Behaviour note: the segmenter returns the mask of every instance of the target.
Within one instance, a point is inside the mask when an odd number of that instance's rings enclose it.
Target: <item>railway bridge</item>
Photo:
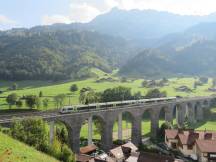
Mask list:
[[[131,140],[135,145],[141,144],[142,136],[142,117],[145,112],[149,112],[150,116],[151,130],[150,128],[151,138],[156,138],[159,128],[159,118],[161,111],[165,111],[164,115],[165,121],[173,123],[173,119],[176,119],[176,122],[179,127],[182,127],[186,118],[192,123],[203,120],[203,115],[204,109],[210,108],[216,98],[216,97],[211,96],[209,97],[201,97],[179,98],[175,100],[169,101],[165,101],[150,103],[144,103],[122,106],[91,110],[92,111],[75,112],[68,114],[61,114],[57,111],[38,112],[26,114],[24,113],[22,114],[0,115],[0,124],[9,124],[13,121],[15,116],[19,120],[29,117],[40,117],[49,122],[50,124],[50,140],[52,141],[54,137],[54,123],[59,121],[65,124],[68,130],[69,144],[72,150],[77,153],[79,152],[80,144],[80,133],[83,123],[88,123],[88,144],[92,144],[92,125],[92,121],[93,117],[98,117],[102,123],[101,141],[101,145],[104,150],[107,151],[112,147],[113,141],[113,126],[117,119],[118,123],[118,139],[121,140],[122,138],[122,114],[126,112],[132,117]]]

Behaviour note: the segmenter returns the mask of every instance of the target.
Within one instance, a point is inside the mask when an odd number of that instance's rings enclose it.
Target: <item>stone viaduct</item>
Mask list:
[[[118,120],[118,139],[122,140],[122,114],[126,112],[130,114],[132,118],[132,131],[131,140],[134,144],[138,145],[141,141],[142,132],[142,128],[141,126],[143,114],[148,111],[150,115],[151,125],[151,137],[156,138],[159,127],[159,117],[162,110],[165,112],[165,121],[169,122],[173,122],[174,117],[179,127],[183,126],[186,116],[188,118],[189,122],[193,123],[197,121],[201,121],[203,118],[203,112],[204,108],[209,108],[211,104],[212,98],[203,98],[194,98],[180,99],[175,101],[169,102],[162,102],[150,104],[127,105],[127,106],[104,110],[87,112],[71,114],[67,114],[54,119],[64,123],[68,129],[68,133],[71,147],[74,152],[79,152],[80,136],[80,131],[82,126],[84,122],[88,121],[88,143],[91,144],[92,142],[92,119],[94,116],[100,118],[103,126],[101,137],[102,148],[106,151],[112,147],[113,141],[113,127],[116,120]],[[52,118],[51,121],[55,121]]]
[[[147,104],[148,103],[129,105],[120,107],[108,108],[102,110],[98,109],[93,111],[77,112],[72,113],[68,114],[62,114],[58,113],[54,114],[47,114],[40,116],[50,123],[50,138],[52,142],[54,135],[54,123],[59,121],[65,124],[66,128],[67,127],[69,139],[69,143],[72,150],[77,153],[79,152],[80,142],[80,134],[81,128],[84,123],[88,122],[88,143],[91,144],[92,142],[92,117],[98,117],[102,124],[101,142],[103,150],[108,151],[112,147],[113,141],[113,128],[114,124],[118,119],[118,139],[122,140],[122,114],[126,112],[129,113],[132,118],[132,128],[131,141],[136,145],[141,144],[142,136],[142,117],[145,112],[149,112],[150,116],[151,128],[151,138],[156,138],[159,128],[159,118],[161,111],[165,111],[164,116],[165,121],[169,122],[173,122],[173,119],[176,119],[176,123],[180,128],[183,124],[187,116],[189,122],[193,123],[199,121],[203,119],[203,113],[205,108],[209,108],[215,99],[214,97],[194,97],[192,98],[179,98],[175,100],[171,101],[156,102]],[[0,123],[4,123],[4,121],[0,121]]]

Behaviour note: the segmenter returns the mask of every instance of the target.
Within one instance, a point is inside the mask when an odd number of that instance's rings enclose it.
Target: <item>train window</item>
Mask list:
[[[96,106],[90,106],[87,108],[92,109],[96,108]],[[85,106],[85,108],[86,108],[86,107]]]

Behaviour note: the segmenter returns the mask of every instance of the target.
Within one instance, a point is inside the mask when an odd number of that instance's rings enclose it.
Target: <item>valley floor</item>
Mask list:
[[[5,98],[11,93],[15,93],[20,97],[28,95],[38,95],[41,91],[43,95],[42,99],[48,98],[49,102],[47,109],[42,106],[40,108],[41,110],[50,109],[55,109],[56,107],[54,102],[53,97],[59,94],[65,94],[68,96],[65,101],[64,105],[78,104],[79,100],[80,90],[85,87],[89,87],[97,92],[101,92],[106,89],[115,87],[119,86],[123,86],[131,88],[133,94],[140,91],[142,95],[146,94],[148,90],[153,88],[146,88],[142,86],[143,79],[129,79],[125,82],[121,82],[121,78],[115,76],[115,74],[107,74],[97,70],[95,70],[98,76],[97,78],[92,78],[80,81],[55,82],[41,81],[19,81],[15,83],[19,86],[17,90],[7,90],[16,82],[6,81],[0,81],[0,91],[4,91],[0,96],[0,110],[9,108]],[[212,87],[212,79],[209,79],[208,83],[201,86],[197,86],[195,90],[193,86],[197,78],[169,78],[169,84],[165,86],[161,87],[154,87],[166,92],[168,96],[205,96],[215,94],[212,92],[208,91],[208,88]],[[186,86],[192,90],[191,92],[182,92],[176,91],[176,87],[177,88],[181,86]],[[79,90],[72,93],[70,90],[71,85],[77,84]],[[110,77],[112,81],[109,81]]]

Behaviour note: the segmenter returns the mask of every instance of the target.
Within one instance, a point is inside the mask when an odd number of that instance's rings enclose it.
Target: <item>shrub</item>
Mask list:
[[[75,162],[75,157],[71,150],[70,149],[67,145],[63,145],[60,159],[61,160],[64,162]]]
[[[35,108],[35,107],[39,108],[40,106],[40,98],[37,96],[33,95],[29,95],[25,97],[26,103],[26,105],[30,107],[31,108]]]
[[[79,91],[78,90],[78,86],[75,84],[74,84],[70,87],[70,91],[73,92]]]
[[[149,90],[146,95],[145,97],[148,98],[155,98],[166,97],[166,92],[164,91],[165,92],[160,92],[159,89],[151,89],[153,90]]]
[[[8,103],[10,108],[13,106],[11,105],[15,105],[18,99],[18,97],[16,93],[11,93],[13,94],[8,95],[6,99],[7,103]]]
[[[43,97],[43,92],[41,90],[39,93],[39,97]]]
[[[26,120],[19,121],[15,121],[12,125],[11,129],[11,133],[12,137],[13,137],[32,146],[33,146],[39,150],[41,150],[45,143],[48,139],[47,133],[45,127],[45,122],[41,119],[24,119]]]
[[[11,88],[13,90],[17,90],[18,89],[18,85],[15,83],[14,83]]]
[[[21,99],[17,101],[16,104],[17,107],[20,108],[23,106],[23,103]]]
[[[41,102],[43,103],[43,107],[47,109],[49,105],[49,100],[50,99],[46,98]]]

